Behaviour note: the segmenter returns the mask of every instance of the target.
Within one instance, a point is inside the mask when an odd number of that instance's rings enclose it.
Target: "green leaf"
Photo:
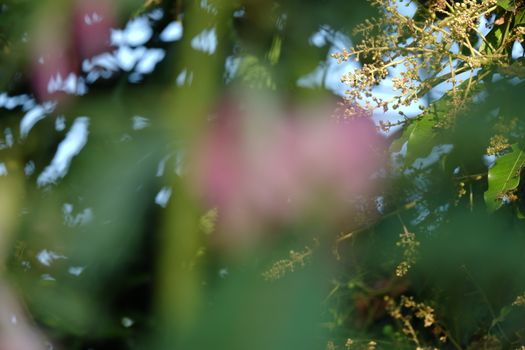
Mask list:
[[[282,40],[281,36],[277,35],[276,35],[272,41],[272,45],[270,49],[267,54],[267,58],[269,62],[272,66],[275,66],[279,61],[279,59],[281,55],[282,44]]]
[[[517,208],[516,211],[516,217],[521,220],[524,220],[525,218],[525,213],[524,213],[522,208]]]
[[[512,309],[510,306],[504,306],[500,311],[499,315],[494,319],[493,320],[491,324],[491,328],[492,328],[498,324],[504,322],[509,313],[513,310]]]
[[[514,0],[502,0],[498,1],[498,6],[499,6],[506,10],[510,10],[514,5]]]
[[[405,161],[407,165],[412,165],[416,159],[428,156],[434,147],[441,143],[439,139],[442,134],[433,127],[436,123],[436,119],[440,114],[434,104],[434,108],[430,107],[431,111],[425,113],[422,118],[415,123],[415,127],[409,133],[407,142],[407,153],[406,151]],[[439,104],[441,100],[437,102]]]
[[[452,134],[444,131],[436,127],[437,122],[444,120],[455,107],[452,103],[452,99],[459,94],[464,94],[469,82],[465,81],[456,86],[456,91],[450,90],[439,99],[435,101],[416,119],[409,122],[410,123],[399,138],[393,141],[390,147],[390,152],[399,152],[405,143],[407,143],[407,148],[405,158],[405,165],[411,166],[417,158],[425,158],[430,154],[434,147],[451,142],[445,137]],[[468,95],[472,95],[484,88],[482,84],[474,84],[469,87]]]
[[[485,53],[491,54],[495,52],[501,45],[503,40],[503,26],[499,25],[501,26],[496,26],[485,36],[485,40],[481,44],[479,51]],[[490,44],[488,46],[487,42]]]
[[[437,101],[432,104],[417,120],[411,121],[410,124],[404,131],[400,137],[392,142],[390,149],[393,152],[399,152],[404,144],[407,142],[407,149],[405,159],[405,164],[409,166],[418,158],[423,158],[429,155],[433,148],[438,145],[443,143],[442,134],[434,127],[437,121],[446,115],[449,109],[449,102],[451,97],[447,94]]]
[[[407,127],[406,128],[400,136],[391,143],[390,148],[390,152],[400,152],[403,146],[408,140],[409,136],[413,131],[417,122],[413,122]]]
[[[488,188],[484,195],[485,202],[489,211],[492,212],[498,209],[502,206],[501,196],[507,192],[515,189],[518,187],[520,178],[520,172],[525,163],[525,153],[515,144],[513,144],[511,152],[498,158],[495,165],[489,169],[488,176]]]
[[[243,83],[247,84],[250,88],[275,90],[276,86],[271,72],[269,68],[260,61],[256,56],[252,55],[247,55],[242,58],[240,63],[239,68],[236,74],[237,77],[240,78]],[[275,59],[277,59],[277,52],[275,52]]]
[[[522,25],[525,25],[525,10],[521,9],[516,15],[514,19],[514,27]]]
[[[427,156],[432,150],[434,146],[438,145],[437,139],[438,133],[434,130],[433,126],[435,122],[426,112],[421,118],[413,122],[407,127],[399,138],[392,142],[390,149],[391,152],[399,152],[405,143],[407,142],[407,149],[405,157],[405,164],[409,166],[418,158]]]

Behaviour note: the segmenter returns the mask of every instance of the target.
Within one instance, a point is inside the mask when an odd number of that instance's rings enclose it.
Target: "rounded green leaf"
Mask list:
[[[520,179],[520,172],[525,163],[525,155],[522,149],[519,148],[517,144],[513,144],[511,152],[498,158],[494,166],[488,170],[488,188],[484,195],[484,197],[488,210],[492,212],[500,208],[503,204],[502,199],[507,192],[515,189],[518,187]]]

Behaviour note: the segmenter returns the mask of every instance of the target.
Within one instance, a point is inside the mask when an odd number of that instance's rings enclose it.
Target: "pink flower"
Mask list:
[[[302,115],[296,112],[294,118],[270,116],[264,119],[241,113],[233,107],[233,103],[229,101],[223,105],[218,118],[197,145],[191,175],[196,192],[204,199],[206,204],[218,207],[220,223],[224,233],[228,233],[241,240],[255,238],[249,233],[256,233],[269,224],[294,222],[313,212],[326,212],[327,205],[333,214],[340,213],[340,208],[348,209],[350,200],[369,194],[373,191],[375,185],[371,177],[381,167],[385,141],[377,132],[370,118],[364,117],[346,121],[330,118],[330,110],[324,108],[323,115],[315,117]]]
[[[74,9],[74,40],[77,53],[82,58],[90,58],[98,54],[109,51],[110,47],[110,34],[111,28],[115,26],[114,2],[110,0],[77,0]]]
[[[66,80],[70,77],[76,79],[82,60],[109,49],[110,29],[115,23],[114,4],[111,0],[76,0],[70,9],[71,14],[64,14],[63,3],[49,3],[46,9],[39,12],[41,16],[35,21],[34,36],[31,40],[33,44],[31,52],[33,88],[39,100],[62,100],[67,99],[63,92],[66,88]]]

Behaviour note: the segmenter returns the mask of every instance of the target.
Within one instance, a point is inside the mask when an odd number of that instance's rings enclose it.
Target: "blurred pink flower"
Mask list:
[[[109,51],[110,47],[110,38],[111,28],[115,26],[115,16],[114,1],[108,0],[77,0],[74,9],[74,24],[75,44],[76,50],[81,58],[90,58],[103,52]]]
[[[24,314],[22,307],[9,288],[6,286],[4,281],[0,281],[0,344],[0,350],[42,350],[49,349],[50,345],[38,330],[30,324],[28,319]]]
[[[38,100],[63,100],[67,97],[62,93],[66,88],[68,78],[77,79],[82,60],[108,50],[110,45],[110,29],[115,23],[115,17],[114,2],[107,0],[78,0],[71,4],[70,13],[63,14],[64,9],[62,3],[49,3],[46,8],[39,13],[39,17],[35,22],[33,44],[31,52],[33,88]]]
[[[326,108],[318,118],[289,112],[285,118],[268,117],[263,120],[249,115],[244,115],[235,109],[233,102],[229,101],[222,106],[218,118],[197,146],[191,177],[199,195],[204,198],[207,205],[218,207],[220,224],[224,231],[238,236],[244,232],[256,232],[266,224],[288,222],[299,220],[313,211],[326,212],[327,205],[335,215],[342,208],[349,208],[348,202],[360,196],[370,194],[375,188],[371,176],[381,168],[385,141],[377,132],[372,120],[366,116],[348,120],[330,118],[331,111]]]

